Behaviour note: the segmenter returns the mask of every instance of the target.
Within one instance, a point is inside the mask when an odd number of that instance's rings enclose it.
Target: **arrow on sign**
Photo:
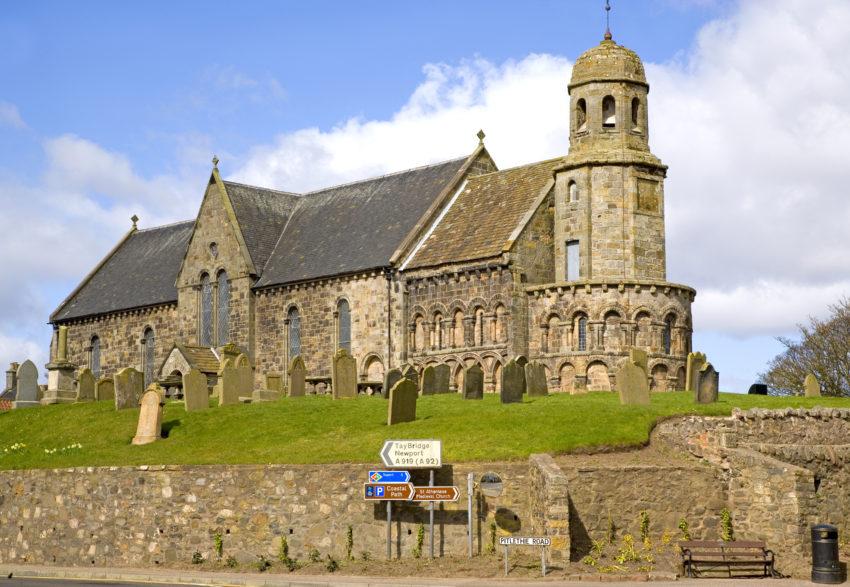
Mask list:
[[[457,486],[415,486],[412,501],[445,502],[445,501],[452,502],[457,501],[459,496],[459,490]]]

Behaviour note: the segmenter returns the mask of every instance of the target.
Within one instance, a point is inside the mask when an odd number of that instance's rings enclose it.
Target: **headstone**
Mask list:
[[[114,377],[114,388],[116,409],[119,410],[138,407],[144,390],[144,374],[133,368],[129,367],[121,370]]]
[[[648,354],[644,350],[633,347],[629,349],[629,354],[628,361],[634,364],[643,369],[644,373],[648,375]]]
[[[17,362],[12,362],[6,372],[6,378],[5,387],[3,388],[3,392],[14,391],[17,389],[16,376],[18,367],[21,366]]]
[[[451,377],[451,369],[449,365],[445,364],[435,366],[435,386],[437,394],[445,394],[450,393]]]
[[[502,404],[522,402],[522,398],[526,387],[524,367],[519,365],[516,361],[512,359],[503,368],[501,374],[501,387],[500,398]]]
[[[628,359],[625,364],[619,369],[616,375],[616,384],[619,395],[621,405],[650,405],[650,396],[648,379],[645,371],[637,364]]]
[[[406,378],[402,378],[393,387],[390,391],[390,395],[388,407],[388,417],[387,424],[392,425],[404,422],[411,422],[416,420],[416,404],[418,396],[418,391],[413,382]]]
[[[38,396],[39,392],[38,385],[38,372],[34,362],[27,360],[19,366],[16,373],[16,399],[13,403],[13,408],[20,408],[33,407],[39,405]]]
[[[478,364],[474,364],[464,369],[463,385],[462,398],[470,400],[478,400],[483,399],[484,379],[484,374],[482,369]]]
[[[692,352],[687,355],[686,370],[686,390],[696,393],[698,386],[697,382],[700,370],[706,362],[706,356],[704,353]]]
[[[288,391],[289,397],[303,397],[305,394],[305,388],[306,366],[301,356],[297,355],[291,360],[288,372],[289,381],[288,382]]]
[[[702,404],[713,403],[717,401],[719,388],[719,374],[710,363],[706,363],[700,369],[696,378],[697,390],[695,397],[696,402]]]
[[[385,374],[383,382],[382,392],[385,399],[389,399],[389,392],[392,388],[399,380],[403,378],[401,370],[395,368],[393,369],[389,369]]]
[[[346,349],[339,349],[334,355],[332,362],[332,377],[333,399],[340,399],[357,398],[357,386],[356,361],[349,353]]]
[[[182,378],[183,386],[183,392],[185,408],[187,412],[199,411],[209,408],[210,396],[206,377],[199,369],[190,369],[188,373],[184,374]]]
[[[806,375],[804,382],[804,387],[805,397],[821,397],[821,388],[819,383],[816,377],[812,372]]]
[[[105,400],[114,401],[115,395],[113,378],[102,378],[95,383],[95,399],[98,401],[103,401]]]
[[[435,370],[435,366],[429,365],[424,368],[422,375],[422,387],[421,392],[423,396],[428,395],[433,395],[437,393],[437,384]]]
[[[95,387],[96,380],[91,370],[87,368],[80,370],[78,375],[76,401],[79,402],[85,402],[96,400]]]
[[[251,395],[251,399],[252,403],[276,401],[280,398],[284,387],[283,382],[283,378],[280,374],[274,373],[267,373],[265,377],[265,386],[261,389],[254,389]]]
[[[517,364],[524,368],[528,363],[529,362],[527,358],[523,355],[519,355],[514,359]]]
[[[415,367],[410,364],[406,364],[402,369],[402,376],[407,379],[413,382],[419,390],[419,375]]]
[[[141,406],[136,434],[132,441],[132,445],[142,445],[152,443],[161,437],[162,406],[165,390],[160,387],[156,384],[152,384],[144,394],[141,399]]]
[[[265,389],[275,392],[279,394],[283,392],[284,388],[283,384],[284,380],[282,375],[278,373],[267,373],[265,379],[266,384]]]
[[[240,354],[235,361],[235,365],[238,372],[238,377],[239,397],[251,397],[253,390],[253,370],[251,367],[248,357],[244,354]]]
[[[544,396],[548,395],[548,390],[547,379],[544,365],[537,362],[530,362],[524,366],[525,372],[526,386],[527,392],[530,397],[535,396]]]
[[[219,406],[238,404],[240,395],[240,378],[238,369],[229,365],[221,369],[221,374],[218,381],[219,389]]]
[[[768,395],[768,388],[766,384],[759,383],[755,383],[750,386],[748,393],[750,395]]]

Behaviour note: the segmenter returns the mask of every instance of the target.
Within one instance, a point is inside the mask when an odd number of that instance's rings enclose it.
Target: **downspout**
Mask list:
[[[384,273],[387,283],[387,334],[386,338],[387,342],[386,369],[388,372],[392,367],[392,286],[392,276],[393,278],[392,268],[387,267],[384,269]]]

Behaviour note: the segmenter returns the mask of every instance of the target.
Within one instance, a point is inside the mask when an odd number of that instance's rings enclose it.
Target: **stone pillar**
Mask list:
[[[548,337],[549,338],[549,324],[545,324],[541,326],[541,353],[549,353]]]
[[[467,316],[463,318],[464,324],[464,343],[465,347],[469,348],[474,346],[474,316]]]
[[[12,362],[9,368],[6,372],[6,382],[3,391],[13,390],[17,390],[17,379],[16,381],[17,370],[20,365],[16,362]]]
[[[74,403],[76,399],[76,393],[74,381],[74,376],[77,366],[68,361],[67,338],[67,326],[59,326],[56,361],[47,364],[48,376],[48,385],[41,402],[44,405],[62,403]]]
[[[408,344],[409,354],[413,354],[417,352],[415,336],[416,332],[416,323],[411,323],[408,327]]]
[[[536,535],[542,535],[550,538],[549,556],[555,560],[570,561],[571,542],[569,518],[569,484],[566,476],[549,454],[534,454],[529,457],[531,488],[530,495],[532,515],[532,532]]]
[[[604,349],[604,346],[602,322],[594,322],[588,321],[587,325],[589,330],[590,330],[587,343],[588,350],[599,350]]]
[[[56,362],[59,363],[67,362],[67,326],[59,326],[58,334],[58,338],[57,355]]]
[[[495,324],[495,313],[485,313],[483,317],[483,322],[482,326],[483,330],[482,335],[482,341],[485,346],[490,345],[495,343],[495,337],[493,336],[493,332]]]
[[[435,323],[431,321],[425,321],[424,323],[425,335],[427,338],[425,346],[426,350],[437,350],[437,340],[435,328]]]

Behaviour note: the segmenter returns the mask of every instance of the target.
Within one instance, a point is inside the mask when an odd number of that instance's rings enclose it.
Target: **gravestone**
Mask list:
[[[648,356],[645,350],[639,349],[633,347],[629,349],[629,354],[628,361],[634,364],[643,369],[644,373],[648,375],[649,372],[648,367]]]
[[[289,397],[303,397],[305,394],[305,387],[306,367],[304,362],[300,355],[296,355],[291,361],[288,371],[289,382],[288,383],[288,391]]]
[[[265,379],[266,384],[265,388],[270,391],[275,392],[278,394],[282,393],[284,389],[283,383],[284,381],[283,376],[278,373],[267,373]]]
[[[333,399],[348,399],[357,397],[357,388],[356,361],[349,353],[346,349],[339,349],[334,355],[332,363],[332,377]]]
[[[768,395],[768,388],[766,384],[759,383],[755,383],[750,386],[748,393],[750,395]]]
[[[500,399],[502,404],[522,402],[522,398],[526,387],[524,367],[519,365],[516,361],[512,359],[503,368],[501,374],[501,384]]]
[[[482,369],[478,364],[474,364],[464,369],[463,387],[462,394],[463,399],[476,400],[483,399],[484,381],[484,374]]]
[[[222,369],[219,378],[219,406],[230,405],[234,405],[239,403],[240,391],[240,375],[238,369],[228,365]]]
[[[95,397],[96,401],[102,401],[106,400],[110,401],[114,401],[115,395],[113,378],[102,378],[95,383]]]
[[[628,359],[625,364],[617,371],[616,378],[616,384],[619,395],[621,405],[650,405],[650,396],[648,379],[645,371],[637,364]]]
[[[819,383],[816,377],[812,372],[806,375],[804,382],[804,391],[805,397],[821,397],[821,388]]]
[[[161,437],[162,408],[165,391],[157,384],[152,384],[144,394],[141,399],[141,406],[136,434],[132,441],[132,445],[142,445],[152,443]]]
[[[422,375],[422,385],[421,392],[423,396],[428,395],[433,395],[437,393],[437,383],[436,379],[435,366],[428,365],[424,369]]]
[[[393,369],[389,369],[385,374],[383,382],[382,391],[383,396],[385,399],[389,399],[389,392],[392,388],[399,380],[403,378],[401,370],[395,368]]]
[[[231,368],[235,370],[235,357],[228,357],[222,356],[219,368],[216,374],[217,376],[216,382],[213,389],[213,396],[219,400],[221,396],[222,378],[225,368]],[[237,381],[237,388],[238,386],[238,379]]]
[[[451,368],[446,364],[442,364],[435,367],[435,378],[436,394],[443,394],[450,393],[451,377]]]
[[[711,363],[706,363],[700,369],[696,378],[697,390],[695,397],[696,403],[704,404],[716,402],[718,398],[719,384],[719,374],[714,368]]]
[[[519,355],[513,360],[520,366],[524,368],[528,363],[529,362],[527,358],[523,355]]]
[[[184,402],[186,411],[190,412],[203,410],[209,408],[210,398],[206,377],[199,369],[190,369],[189,372],[182,377]]]
[[[688,353],[686,364],[686,390],[696,393],[698,388],[698,382],[699,372],[706,362],[706,356],[704,353],[694,352]]]
[[[548,390],[547,379],[544,365],[537,362],[530,362],[524,366],[525,372],[526,386],[527,392],[530,397],[537,396],[544,396],[548,395]]]
[[[16,398],[12,405],[14,409],[20,408],[33,407],[39,405],[38,394],[39,396],[38,373],[36,366],[32,361],[27,360],[19,366],[16,373]]]
[[[253,370],[251,367],[248,357],[244,354],[240,354],[234,363],[238,373],[238,393],[240,397],[251,397],[253,392]]]
[[[390,391],[390,395],[388,407],[388,415],[387,424],[392,425],[404,422],[411,422],[416,420],[416,404],[418,396],[418,391],[416,386],[408,379],[402,377],[393,387]]]
[[[78,377],[76,399],[77,402],[84,402],[93,401],[96,399],[95,390],[95,385],[96,381],[91,369],[85,368],[79,372]]]
[[[412,382],[417,386],[417,391],[419,388],[419,375],[416,369],[413,365],[407,364],[402,369],[402,376]]]
[[[144,374],[133,368],[129,367],[121,370],[114,376],[114,389],[116,410],[120,410],[138,407],[144,390]]]
[[[61,403],[73,403],[76,398],[76,392],[74,386],[74,375],[77,367],[68,360],[67,343],[68,327],[63,325],[58,327],[57,336],[56,359],[46,365],[48,373],[48,382],[47,389],[40,401],[45,405]]]
[[[3,389],[3,393],[10,391],[15,392],[17,388],[16,378],[17,370],[20,365],[16,362],[12,362],[6,372],[6,381],[5,386]]]

